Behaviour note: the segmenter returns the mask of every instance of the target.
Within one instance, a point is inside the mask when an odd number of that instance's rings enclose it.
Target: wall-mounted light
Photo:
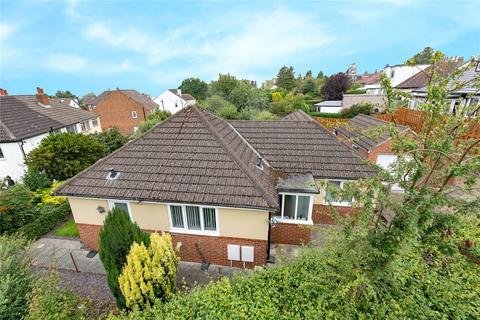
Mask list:
[[[106,211],[104,207],[102,206],[98,206],[97,209],[97,211],[101,214],[105,213]]]

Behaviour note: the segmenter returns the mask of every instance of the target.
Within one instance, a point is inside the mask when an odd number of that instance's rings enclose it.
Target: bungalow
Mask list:
[[[182,93],[181,89],[169,89],[154,99],[154,102],[158,105],[160,110],[167,111],[173,114],[186,107],[196,104],[196,99],[190,95]]]
[[[79,109],[70,105],[72,99],[49,98],[41,88],[37,88],[37,95],[9,95],[6,90],[0,88],[0,181],[9,176],[14,180],[20,180],[25,172],[24,160],[27,154],[39,145],[41,141],[51,133],[65,132],[94,133],[102,131],[99,118],[95,113]]]
[[[139,138],[130,142],[69,180],[55,192],[59,195],[67,196],[82,240],[87,247],[98,248],[98,235],[108,210],[115,207],[123,208],[142,229],[150,231],[165,231],[171,233],[174,243],[182,243],[180,254],[182,260],[252,268],[267,263],[270,243],[298,244],[310,241],[310,229],[305,226],[322,223],[334,223],[328,214],[334,205],[342,215],[354,213],[350,200],[335,198],[326,185],[342,186],[347,182],[375,174],[375,169],[365,163],[354,152],[331,135],[319,124],[302,111],[296,111],[297,115],[280,121],[228,121],[196,106],[191,106],[181,110]]]
[[[328,100],[330,101],[325,101],[314,104],[313,107],[314,111],[318,112],[327,113],[339,113],[343,109],[342,100]]]

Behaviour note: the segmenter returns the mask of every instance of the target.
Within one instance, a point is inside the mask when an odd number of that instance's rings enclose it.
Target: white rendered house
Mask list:
[[[159,110],[168,111],[173,114],[177,112],[186,107],[196,104],[196,99],[188,94],[182,94],[181,89],[170,89],[153,99],[155,103],[159,105]]]

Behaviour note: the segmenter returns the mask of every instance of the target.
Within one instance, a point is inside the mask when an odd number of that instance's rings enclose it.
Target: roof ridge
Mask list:
[[[276,199],[272,199],[269,195],[267,191],[264,186],[258,183],[257,179],[254,175],[250,170],[238,156],[235,152],[225,140],[217,131],[211,123],[200,110],[198,107],[193,106],[191,107],[196,113],[200,119],[206,126],[209,131],[216,137],[218,141],[240,168],[248,177],[252,182],[256,189],[262,193],[262,197],[266,200],[269,205],[273,206],[277,206],[277,202]],[[225,119],[217,118],[225,122],[230,125]],[[243,138],[242,141],[246,141]],[[236,130],[233,131],[236,132]]]

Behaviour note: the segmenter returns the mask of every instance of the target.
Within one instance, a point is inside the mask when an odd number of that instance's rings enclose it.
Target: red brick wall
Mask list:
[[[368,156],[368,159],[374,163],[376,163],[378,155],[381,154],[393,154],[391,150],[391,148],[392,140],[389,140],[379,146],[371,150]]]
[[[119,91],[115,90],[110,92],[108,96],[101,101],[93,110],[96,113],[100,116],[100,120],[103,132],[109,128],[115,127],[123,134],[131,134],[134,132],[134,128],[144,122],[150,111],[142,106],[142,105]],[[137,111],[137,118],[133,119],[131,115],[132,111]]]
[[[305,225],[299,224],[279,223],[271,228],[271,243],[289,244],[298,245],[303,243],[305,244],[310,241],[310,234],[311,230]]]
[[[312,219],[315,224],[335,224],[335,221],[333,217],[332,213],[335,214],[335,211],[332,212],[332,210],[336,210],[336,213],[343,217],[353,214],[358,211],[358,208],[347,207],[343,206],[338,206],[332,207],[325,205],[314,204],[313,206]]]
[[[265,265],[267,257],[267,241],[263,240],[254,240],[237,238],[205,236],[175,233],[171,233],[174,246],[181,241],[180,257],[182,261],[201,262],[201,259],[195,246],[195,242],[198,244],[206,260],[213,264],[230,266],[230,262],[227,258],[227,244],[233,244],[254,247],[254,263],[246,263],[246,268],[252,268],[256,265]],[[102,226],[97,225],[77,224],[81,239],[86,247],[98,250],[98,236]],[[233,266],[238,267],[243,267],[243,262],[233,262]]]

